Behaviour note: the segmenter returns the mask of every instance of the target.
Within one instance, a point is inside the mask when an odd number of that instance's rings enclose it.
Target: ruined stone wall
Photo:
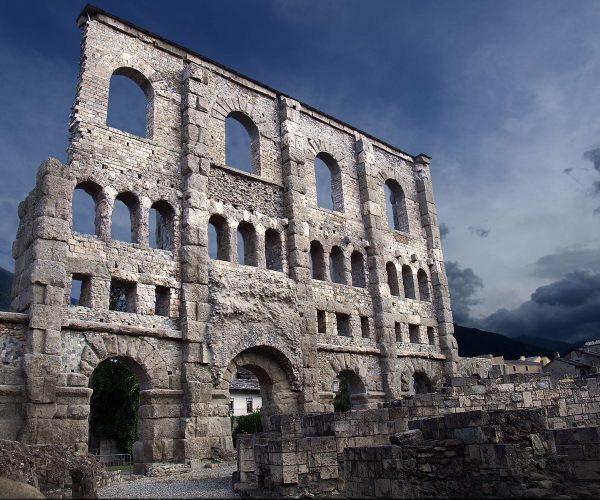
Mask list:
[[[26,325],[27,317],[21,314],[2,312],[0,316],[0,439],[16,440],[21,427],[24,412],[26,409],[23,404],[25,400],[25,389],[23,377],[21,371],[21,366],[27,329]]]
[[[446,413],[457,413],[475,410],[487,411],[546,408],[549,426],[555,429],[575,426],[600,425],[600,379],[596,377],[577,380],[557,380],[543,375],[516,375],[486,379],[458,377],[451,379],[449,387],[443,387],[438,393],[415,395],[413,398],[392,402],[390,406],[406,409],[409,419],[431,417]]]
[[[332,411],[334,380],[348,380],[353,408],[375,408],[385,400],[416,392],[413,377],[422,376],[433,389],[457,370],[457,353],[429,170],[429,157],[408,155],[280,93],[92,7],[87,7],[78,20],[82,33],[81,65],[70,122],[69,158],[66,166],[50,158],[40,168],[35,186],[19,209],[20,225],[12,253],[16,259],[13,308],[27,315],[21,362],[27,403],[21,438],[29,443],[65,442],[85,451],[90,397],[89,378],[100,362],[115,357],[131,365],[140,380],[139,440],[134,447],[135,462],[198,460],[211,456],[211,447],[232,448],[228,415],[229,383],[237,368],[250,369],[260,380],[266,425],[271,414]],[[147,101],[145,137],[139,137],[107,125],[111,77],[124,75],[140,87]],[[252,170],[246,173],[226,164],[226,118],[237,118],[249,133]],[[94,234],[79,234],[73,230],[73,192],[83,189],[95,205]],[[325,158],[331,174],[334,211],[319,206],[316,194],[315,157]],[[124,201],[131,215],[131,242],[115,241],[112,236],[112,217],[116,201]],[[395,214],[402,226],[388,227],[384,185],[396,182]],[[153,208],[161,212],[161,244],[151,247],[150,213]],[[209,258],[208,224],[219,224],[218,260]],[[243,266],[237,252],[238,228],[248,233],[249,259]],[[311,244],[322,247],[322,275],[311,274]],[[127,290],[125,311],[114,310],[110,294],[117,286]],[[82,295],[77,306],[71,303],[74,280],[81,281]],[[394,292],[393,278],[402,285]]]

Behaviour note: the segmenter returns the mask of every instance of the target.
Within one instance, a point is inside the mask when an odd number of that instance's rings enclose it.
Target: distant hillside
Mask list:
[[[469,328],[454,324],[455,334],[459,347],[459,355],[467,357],[485,354],[492,354],[496,356],[504,356],[505,359],[519,359],[520,356],[525,356],[544,355],[552,358],[555,350],[512,339],[503,335],[473,328]]]
[[[545,348],[550,349],[554,352],[558,352],[562,354],[574,347],[573,345],[566,342],[559,341],[546,339],[537,337],[523,336],[518,336],[513,339],[524,343],[542,347]]]
[[[1,267],[0,268],[0,310],[6,311],[10,310],[10,303],[11,289],[13,278],[13,273]]]

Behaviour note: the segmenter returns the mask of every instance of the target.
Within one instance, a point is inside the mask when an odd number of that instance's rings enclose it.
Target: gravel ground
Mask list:
[[[195,469],[188,473],[158,477],[143,477],[139,479],[119,482],[98,491],[98,498],[241,498],[233,492],[231,477],[236,468],[236,463],[227,463],[211,469],[207,468]]]

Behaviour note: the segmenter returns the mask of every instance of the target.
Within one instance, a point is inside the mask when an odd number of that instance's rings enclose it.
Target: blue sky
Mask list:
[[[484,326],[506,333],[577,339],[600,333],[600,260],[600,189],[600,3],[593,1],[564,2],[552,1],[316,1],[123,2],[98,0],[95,5],[200,53],[343,120],[413,154],[424,152],[432,156],[432,171],[439,218],[445,227],[444,246],[457,318],[465,324]],[[0,19],[0,151],[4,176],[0,188],[0,266],[13,269],[10,249],[17,225],[17,205],[33,185],[37,165],[48,156],[66,159],[68,119],[78,72],[80,34],[74,21],[85,2],[58,0],[50,2],[4,3]],[[556,318],[549,324],[541,319]]]

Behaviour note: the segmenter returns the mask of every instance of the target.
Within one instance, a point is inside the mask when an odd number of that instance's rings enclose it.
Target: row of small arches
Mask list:
[[[208,225],[208,252],[211,259],[216,260],[231,261],[233,248],[228,221],[222,216],[215,214],[210,217]],[[238,224],[236,232],[236,242],[237,262],[242,265],[258,267],[260,255],[257,231],[251,223],[243,221]],[[276,271],[283,272],[283,259],[281,237],[279,231],[269,227],[264,233],[264,262],[266,269]]]
[[[153,100],[154,96],[151,83],[139,72],[130,68],[119,68],[112,74],[109,91],[109,103],[107,117],[107,125],[139,135],[150,136],[153,129]],[[240,111],[232,111],[225,117],[225,161],[228,166],[244,171],[260,175],[260,134],[257,126],[248,115]],[[317,206],[339,212],[344,212],[344,199],[341,172],[338,162],[329,152],[319,152],[314,159],[314,170]],[[398,182],[389,178],[383,186],[388,226],[393,229],[409,233],[409,226],[404,191]],[[140,122],[136,124],[131,115],[137,113]],[[122,109],[128,110],[126,115]]]
[[[409,266],[405,264],[401,266],[400,275],[401,279],[399,279],[397,266],[389,260],[386,264],[387,283],[392,296],[408,298],[409,299],[418,299],[422,301],[431,301],[430,294],[429,280],[426,272],[420,268],[417,272],[417,287],[415,287],[415,283],[413,269]]]
[[[97,184],[91,181],[85,181],[77,185],[73,193],[72,202],[72,228],[75,232],[95,235],[105,238],[109,237],[114,240],[148,245],[153,248],[168,250],[174,250],[175,218],[175,211],[172,205],[164,200],[154,201],[150,207],[147,220],[145,216],[139,198],[129,191],[119,192],[113,199]],[[147,242],[145,234],[144,225],[149,228]]]

